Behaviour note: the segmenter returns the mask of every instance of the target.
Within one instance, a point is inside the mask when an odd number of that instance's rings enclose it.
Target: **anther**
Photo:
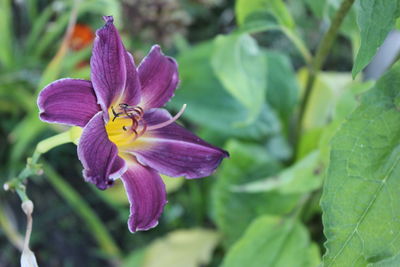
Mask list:
[[[144,112],[142,108],[138,106],[134,108],[134,112],[135,110],[141,118],[142,117]]]
[[[114,109],[112,105],[111,109],[114,116],[115,117],[111,120],[114,121],[118,116],[119,118],[119,115],[123,114],[121,113],[117,113]]]

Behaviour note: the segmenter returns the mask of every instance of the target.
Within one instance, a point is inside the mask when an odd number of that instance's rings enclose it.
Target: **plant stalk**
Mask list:
[[[299,141],[301,135],[303,122],[305,113],[311,93],[315,83],[317,75],[321,69],[328,55],[337,36],[340,27],[344,19],[350,10],[355,1],[356,0],[343,0],[333,19],[331,24],[328,30],[323,37],[318,47],[314,57],[312,63],[309,67],[309,74],[307,80],[303,97],[301,102],[299,111],[298,116],[294,140],[295,140],[294,144],[295,152],[293,157],[296,157]]]

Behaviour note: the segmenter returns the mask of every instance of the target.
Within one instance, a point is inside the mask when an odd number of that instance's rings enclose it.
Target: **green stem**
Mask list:
[[[309,68],[309,73],[308,78],[306,84],[305,90],[300,106],[296,129],[295,144],[295,149],[297,149],[302,130],[302,127],[304,116],[309,99],[318,74],[324,63],[330,51],[335,40],[340,27],[344,19],[349,11],[355,0],[343,0],[340,7],[336,13],[328,30],[323,37],[318,47],[315,55]],[[296,153],[293,154],[296,156]]]
[[[66,132],[61,133],[41,141],[37,145],[35,153],[36,152],[42,154],[43,154],[56,147],[60,145],[65,144],[71,142],[71,136],[70,131],[66,131]]]
[[[27,163],[24,169],[20,172],[18,176],[12,179],[4,184],[4,190],[15,190],[20,198],[22,202],[29,200],[28,196],[26,194],[26,189],[24,184],[25,180],[31,176],[41,174],[41,167],[38,163],[41,155],[58,146],[67,143],[72,142],[72,130],[70,130],[51,137],[39,142],[32,156],[27,159]]]
[[[112,257],[111,261],[115,260],[116,261],[121,258],[121,252],[109,233],[107,229],[98,217],[73,188],[67,183],[48,165],[45,162],[43,167],[47,176],[48,180],[67,202],[73,207],[86,223],[95,240],[97,240],[100,247],[107,255]],[[22,202],[30,200],[26,194],[26,188],[24,184],[25,180],[30,177],[42,173],[42,166],[38,164],[41,155],[60,145],[71,142],[75,142],[81,133],[81,128],[73,127],[68,131],[64,132],[41,141],[37,146],[32,157],[28,158],[26,166],[17,177],[10,180],[3,186],[7,190],[14,190],[18,195]]]

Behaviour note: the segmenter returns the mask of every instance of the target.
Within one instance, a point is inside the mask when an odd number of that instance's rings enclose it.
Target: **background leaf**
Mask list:
[[[218,174],[217,180],[214,188],[213,203],[213,207],[215,211],[215,219],[219,229],[223,234],[225,245],[228,246],[238,239],[251,221],[260,215],[267,214],[282,215],[290,212],[295,206],[300,197],[300,194],[281,194],[277,192],[265,192],[249,194],[250,193],[235,192],[234,188],[242,184],[258,180],[263,177],[268,177],[274,175],[280,170],[281,166],[275,159],[271,157],[263,147],[252,144],[241,143],[237,141],[230,141],[225,148],[230,152],[231,156],[229,160],[224,162]]]
[[[367,264],[369,265],[366,267],[395,267],[400,265],[400,256],[398,253],[397,255],[387,259],[371,264]]]
[[[235,6],[235,11],[238,24],[241,25],[244,23],[248,16],[255,12],[261,12],[265,11],[268,12],[275,17],[280,24],[286,27],[290,28],[294,28],[294,21],[282,0],[237,0]]]
[[[2,0],[0,3],[0,47],[1,47],[0,52],[0,66],[2,65],[5,67],[11,67],[13,60],[13,55],[14,53],[12,45],[13,41],[12,28],[12,7],[11,0]]]
[[[198,229],[184,230],[180,230],[169,233],[166,237],[160,238],[149,245],[144,253],[140,267],[157,267],[161,265],[165,267],[196,267],[206,265],[211,259],[212,253],[219,241],[219,236],[217,232],[212,230],[202,229]]]
[[[362,266],[396,255],[400,249],[400,244],[397,240],[397,234],[400,230],[400,224],[398,217],[400,210],[400,204],[395,196],[398,195],[400,168],[400,130],[399,123],[400,119],[398,89],[400,82],[400,65],[398,65],[377,82],[374,88],[363,97],[361,104],[348,118],[333,138],[331,152],[330,163],[321,202],[323,213],[324,232],[327,238],[327,252],[324,258],[324,266]]]
[[[400,1],[398,0],[389,1],[375,0],[364,0],[359,2],[359,7],[357,10],[357,19],[361,34],[361,45],[356,57],[352,72],[354,78],[370,61],[384,41],[390,30],[394,28],[396,19],[400,14]]]
[[[213,47],[213,42],[206,42],[189,49],[179,55],[178,60],[180,68],[180,77],[182,81],[177,91],[173,101],[168,103],[169,107],[173,109],[180,109],[185,102],[188,106],[185,112],[184,116],[195,123],[227,136],[233,136],[256,140],[264,139],[281,131],[280,123],[278,118],[268,105],[263,105],[261,112],[254,123],[241,127],[235,124],[239,121],[245,121],[248,115],[247,110],[242,105],[225,90],[215,75],[211,66],[211,55]]]
[[[302,224],[292,219],[285,219],[277,217],[267,216],[263,216],[256,219],[249,227],[241,238],[232,246],[223,262],[222,267],[240,267],[244,266],[253,267],[267,266],[282,267],[311,267],[307,256],[312,253],[310,250],[310,242],[307,230]]]
[[[286,194],[301,193],[307,193],[319,188],[322,184],[323,165],[321,164],[318,151],[315,151],[281,172],[275,176],[234,187],[236,192],[242,192],[255,193],[260,192],[275,191]]]
[[[277,52],[268,51],[267,53],[268,71],[267,82],[269,90],[267,90],[267,100],[270,105],[279,115],[283,124],[287,126],[298,101],[299,91],[299,86],[292,66],[289,58],[284,54]]]
[[[257,42],[249,34],[233,34],[235,35],[218,36],[215,41],[215,46],[211,61],[214,72],[229,93],[233,95],[249,112],[246,124],[253,123],[260,113],[265,102],[265,96],[267,88],[267,82],[266,78],[267,68],[267,59],[258,46]]]

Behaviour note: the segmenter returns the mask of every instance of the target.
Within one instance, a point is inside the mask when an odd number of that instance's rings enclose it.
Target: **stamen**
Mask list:
[[[148,125],[147,130],[153,130],[165,127],[177,120],[183,113],[184,112],[187,105],[185,104],[184,104],[181,109],[175,116],[170,119],[166,121],[155,125],[149,126]]]
[[[113,121],[123,113],[117,113],[114,109],[112,105],[111,107],[112,112],[114,116],[115,117],[111,120]]]
[[[140,117],[142,117],[144,114],[144,112],[142,108],[138,106],[133,109],[133,110],[137,112]]]

